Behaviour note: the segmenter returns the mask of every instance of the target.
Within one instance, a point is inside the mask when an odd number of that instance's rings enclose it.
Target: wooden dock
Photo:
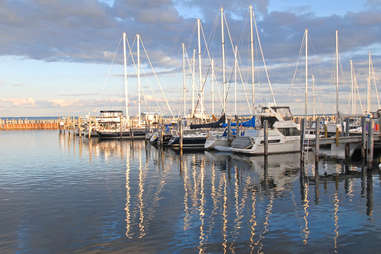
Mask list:
[[[19,119],[15,120],[14,119],[10,120],[0,120],[0,130],[4,131],[11,130],[55,130],[59,129],[59,122],[61,122],[57,119],[47,120],[37,120]]]

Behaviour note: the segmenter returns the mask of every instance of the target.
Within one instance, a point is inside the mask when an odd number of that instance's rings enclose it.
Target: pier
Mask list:
[[[48,129],[55,130],[59,129],[59,122],[61,122],[57,119],[49,120],[36,120],[20,119],[16,119],[18,120],[12,119],[14,120],[0,120],[0,130],[6,131],[7,130],[39,130]]]

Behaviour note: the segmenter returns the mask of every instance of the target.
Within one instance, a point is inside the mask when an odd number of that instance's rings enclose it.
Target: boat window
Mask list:
[[[300,135],[300,131],[296,128],[295,127],[291,128],[278,128],[279,131],[285,136],[298,136]]]
[[[274,107],[273,109],[283,117],[283,119],[287,121],[288,120],[292,120],[293,117],[291,113],[289,108],[287,107]]]

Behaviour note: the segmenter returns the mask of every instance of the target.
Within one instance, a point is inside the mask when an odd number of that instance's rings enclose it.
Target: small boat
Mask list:
[[[149,142],[153,145],[159,145],[160,141],[160,133],[156,131],[157,132],[153,132],[149,140]],[[163,145],[165,145],[166,146],[171,138],[172,138],[172,134],[165,133],[164,135],[163,133]]]
[[[207,134],[206,132],[190,130],[184,130],[183,139],[183,149],[192,150],[204,150],[205,142],[206,142]],[[180,148],[180,138],[177,134],[176,136],[172,136],[168,142],[168,146],[176,150]]]
[[[100,111],[101,115],[97,120],[98,124],[97,132],[100,139],[145,139],[145,128],[139,128],[141,127],[133,128],[128,128],[123,125],[123,111],[113,110],[106,110],[104,111]]]

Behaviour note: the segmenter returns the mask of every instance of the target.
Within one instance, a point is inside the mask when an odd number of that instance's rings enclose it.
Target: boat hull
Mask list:
[[[206,137],[183,137],[183,149],[194,150],[204,150],[206,139]],[[178,150],[180,147],[179,141],[179,137],[172,137],[172,139],[168,142],[168,146],[172,148],[173,149]]]
[[[300,140],[289,140],[283,143],[269,143],[268,146],[268,154],[278,154],[287,153],[300,152]],[[258,145],[253,145],[251,148],[247,149],[237,148],[233,148],[231,149],[233,153],[239,153],[253,155],[264,155],[264,147],[263,143]]]
[[[133,130],[129,131],[97,131],[98,135],[100,139],[131,139],[129,140],[135,139],[133,140],[141,139],[145,139],[145,131],[143,130]]]

